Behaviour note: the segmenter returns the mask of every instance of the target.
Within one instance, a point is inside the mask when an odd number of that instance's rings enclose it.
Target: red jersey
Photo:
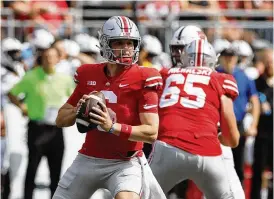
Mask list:
[[[102,63],[100,64],[89,64],[83,65],[77,69],[74,78],[77,85],[73,93],[66,103],[76,106],[78,101],[84,94],[88,94],[93,91],[100,91],[104,93],[106,100],[106,105],[109,109],[110,115],[114,121],[134,126],[141,125],[139,117],[139,113],[149,112],[158,113],[157,104],[158,106],[157,92],[162,86],[162,80],[161,76],[157,70],[152,68],[146,68],[135,65],[127,68],[115,77],[107,77],[104,72],[106,63]],[[113,134],[108,133],[99,128],[87,132],[85,141],[80,151],[79,152],[86,155],[100,158],[113,159],[120,159],[127,154],[128,151],[133,151],[142,150],[143,146],[143,142],[136,142],[127,140]],[[151,97],[152,92],[156,98]]]
[[[164,89],[160,97],[159,110],[160,123],[158,139],[163,141],[171,145],[182,149],[191,153],[206,156],[214,156],[222,154],[219,141],[217,134],[217,124],[220,119],[220,97],[224,94],[234,99],[238,96],[238,89],[235,79],[231,75],[219,73],[209,68],[202,67],[192,68],[174,68],[167,70],[162,70],[161,72],[164,82]]]

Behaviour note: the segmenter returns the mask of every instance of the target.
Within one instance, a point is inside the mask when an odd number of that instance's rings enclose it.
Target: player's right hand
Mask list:
[[[98,102],[102,108],[103,109],[100,109],[96,107],[92,107],[92,108],[95,113],[91,112],[90,111],[89,116],[91,116],[90,121],[91,123],[98,124],[101,128],[102,129],[107,132],[109,131],[113,124],[113,121],[111,117],[105,104],[100,101],[98,101]]]

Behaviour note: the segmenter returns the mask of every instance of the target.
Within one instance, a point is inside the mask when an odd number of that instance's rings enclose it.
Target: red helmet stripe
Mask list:
[[[202,64],[202,40],[200,39],[199,41],[198,39],[196,43],[197,47],[197,55],[196,60],[197,58],[197,62],[196,66],[201,66]],[[198,42],[198,46],[197,44]]]
[[[194,57],[195,55],[194,60],[194,66],[197,66],[198,54],[198,40],[195,40],[195,52]]]
[[[122,16],[121,16],[124,29],[125,32],[129,32],[129,25],[127,20],[126,17]]]
[[[201,66],[203,66],[204,50],[204,44],[205,40],[203,39],[201,39],[201,52],[200,56],[201,62]]]

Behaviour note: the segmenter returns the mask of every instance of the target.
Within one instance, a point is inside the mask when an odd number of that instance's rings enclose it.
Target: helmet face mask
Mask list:
[[[117,64],[130,65],[132,65],[134,62],[134,57],[136,54],[139,55],[139,52],[136,53],[136,48],[137,42],[133,40],[127,39],[111,39],[109,42],[109,47],[106,48],[106,54],[109,60],[112,60],[110,61],[111,63],[113,59]],[[123,46],[127,45],[127,47],[125,47]]]
[[[7,51],[7,55],[9,55],[12,59],[14,61],[22,61],[21,51],[17,50],[13,50],[11,51]]]
[[[3,39],[1,42],[1,51],[13,61],[21,61],[22,57],[21,55],[22,47],[23,47],[21,42],[15,38],[8,37],[8,38]]]
[[[116,63],[116,64],[129,66],[136,63],[138,60],[141,38],[137,27],[129,18],[122,16],[115,16],[107,20],[99,32],[100,49],[102,57],[106,59],[109,63]],[[119,40],[123,40],[120,42],[127,42],[128,40],[132,40],[134,45],[134,49],[130,49],[122,48],[116,49],[112,48],[112,43]],[[126,51],[132,51],[131,56],[125,56]]]
[[[170,45],[170,50],[172,65],[175,66],[179,67],[183,65],[183,63],[181,61],[181,54],[183,51],[185,47],[185,45]]]

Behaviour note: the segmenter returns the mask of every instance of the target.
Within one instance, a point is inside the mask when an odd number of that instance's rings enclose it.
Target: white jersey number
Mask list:
[[[104,95],[106,100],[108,100],[109,103],[117,103],[117,95],[112,91],[107,91],[103,90],[101,91]],[[110,117],[114,123],[118,121],[117,120],[116,114],[111,108],[107,108],[109,113]],[[104,131],[98,124],[97,128],[98,130],[103,131]]]
[[[106,99],[107,99],[109,103],[117,103],[117,95],[112,91],[108,91],[102,90],[101,92],[104,94],[105,98]]]
[[[166,80],[166,84],[162,95],[160,101],[160,108],[162,108],[174,105],[180,100],[180,104],[184,107],[197,109],[203,107],[205,103],[206,95],[206,94],[202,88],[196,87],[192,84],[195,83],[199,83],[207,85],[209,84],[210,77],[208,76],[189,74],[188,74],[185,79],[185,76],[181,74],[171,74]],[[190,96],[194,96],[197,98],[194,100],[189,99],[189,97],[180,97],[181,90],[176,86],[177,85],[183,85],[183,90]],[[171,85],[174,81],[176,85]]]

